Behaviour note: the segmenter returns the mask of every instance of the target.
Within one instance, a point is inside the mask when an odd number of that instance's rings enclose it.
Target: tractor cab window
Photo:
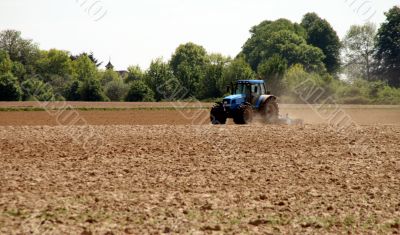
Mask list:
[[[250,86],[246,84],[242,84],[240,83],[238,84],[237,85],[235,90],[235,94],[249,94],[250,90]]]
[[[255,84],[251,85],[251,91],[253,96],[260,96],[262,91],[261,88],[260,84]]]

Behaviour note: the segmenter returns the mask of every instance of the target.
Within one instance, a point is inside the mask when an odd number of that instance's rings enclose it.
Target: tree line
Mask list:
[[[149,68],[144,71],[138,66],[131,66],[124,72],[115,71],[110,63],[106,69],[100,69],[101,64],[91,52],[73,55],[69,52],[55,49],[47,50],[40,50],[39,46],[31,40],[22,38],[21,32],[13,30],[0,31],[0,100],[5,101],[33,100],[104,101],[156,101],[189,99],[212,100],[226,95],[226,85],[237,80],[252,79],[262,79],[266,81],[268,90],[280,97],[281,101],[293,103],[304,102],[319,103],[330,97],[333,101],[341,103],[361,103],[400,104],[400,8],[395,6],[386,13],[386,21],[378,28],[372,23],[351,26],[345,37],[341,40],[328,21],[313,13],[306,14],[300,23],[292,22],[286,19],[280,19],[273,21],[264,21],[250,29],[251,36],[244,44],[240,53],[234,59],[220,54],[210,54],[201,46],[190,42],[179,46],[168,61],[159,58],[152,61]],[[323,89],[324,93],[308,100],[298,97],[297,87],[307,81]]]

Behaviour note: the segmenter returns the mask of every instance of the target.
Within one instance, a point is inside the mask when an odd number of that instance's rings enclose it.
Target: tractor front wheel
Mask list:
[[[248,124],[252,122],[253,118],[253,110],[251,106],[251,105],[246,104],[242,104],[238,109],[233,118],[235,124],[239,124],[243,125],[244,124]]]
[[[223,106],[222,103],[216,103],[212,108],[210,114],[210,119],[212,124],[215,125],[222,125],[226,124],[227,117]]]

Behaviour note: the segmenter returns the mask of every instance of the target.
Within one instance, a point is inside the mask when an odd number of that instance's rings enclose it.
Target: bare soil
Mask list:
[[[371,106],[370,109],[348,108],[351,117],[359,123],[341,132],[320,116],[303,126],[285,126],[256,124],[245,126],[212,126],[205,121],[191,121],[177,110],[82,111],[78,112],[91,125],[73,125],[59,126],[50,114],[43,112],[0,112],[0,234],[212,234],[325,234],[372,234],[376,233],[391,234],[400,233],[400,126],[399,110]],[[292,107],[291,112],[299,117],[316,117],[302,108]],[[201,110],[203,116],[207,119],[207,110]],[[189,110],[187,116],[200,110]]]
[[[44,103],[32,101],[30,102],[0,102],[0,107],[40,107],[63,108],[69,107],[80,108],[133,108],[166,107],[178,107],[182,108],[187,107],[204,107],[202,106],[210,107],[214,104],[210,103],[198,102],[68,102],[54,102]]]
[[[166,125],[209,125],[209,110],[203,108],[208,104],[196,106],[181,106],[177,103],[146,103],[118,103],[122,106],[99,106],[96,108],[125,108],[121,105],[131,105],[130,108],[137,108],[141,105],[145,105],[145,109],[131,110],[91,110],[87,111],[77,110],[65,110],[33,111],[16,111],[0,112],[0,126],[27,125],[31,126],[40,125],[48,125],[52,126],[63,125]],[[341,120],[349,120],[359,125],[373,125],[377,124],[394,125],[400,125],[400,106],[366,106],[350,105],[331,108],[302,105],[280,105],[280,114],[284,117],[287,115],[291,118],[303,119],[306,124],[330,124],[332,125]],[[161,104],[166,105],[163,107],[172,109],[146,110],[146,108],[156,107]],[[194,109],[179,109],[179,107],[195,107]],[[85,106],[86,108],[95,107],[95,104]],[[10,105],[5,107],[18,107]],[[73,107],[85,107],[79,105]],[[202,107],[197,110],[196,107]],[[174,109],[176,106],[178,110]]]

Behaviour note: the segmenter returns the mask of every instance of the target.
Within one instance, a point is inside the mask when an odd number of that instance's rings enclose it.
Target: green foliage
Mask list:
[[[143,81],[137,80],[139,81],[134,81],[130,84],[130,88],[126,97],[125,100],[131,102],[138,102],[142,101],[146,102],[150,102],[154,101],[154,93]]]
[[[20,80],[18,81],[23,81],[26,74],[26,70],[24,66],[20,63],[15,61],[15,62],[12,63],[12,74],[18,78]]]
[[[307,33],[307,44],[317,47],[321,49],[325,56],[323,61],[328,72],[332,74],[336,74],[339,71],[341,62],[340,59],[340,53],[341,45],[340,40],[336,32],[332,27],[327,20],[321,18],[315,13],[307,13],[303,18],[301,24],[305,29]]]
[[[307,33],[304,28],[300,25],[296,23],[292,23],[290,20],[284,19],[283,20],[282,18],[275,21],[264,21],[258,25],[253,27],[250,31],[253,35],[265,35],[280,31],[291,31],[305,39],[307,38]]]
[[[389,86],[382,82],[378,81],[371,82],[364,79],[357,79],[350,81],[344,81],[333,79],[329,76],[324,76],[314,73],[307,73],[299,64],[291,67],[285,75],[284,81],[285,87],[285,91],[282,97],[282,101],[288,103],[327,103],[350,104],[400,104],[400,90]]]
[[[161,58],[160,58],[151,62],[150,68],[146,72],[144,77],[144,81],[148,87],[152,90],[155,95],[155,101],[168,100],[173,100],[177,98],[175,92],[179,90],[180,86],[171,69],[169,64],[163,62]]]
[[[207,53],[205,49],[201,46],[197,45],[193,43],[188,43],[179,46],[176,50],[171,59],[170,64],[172,70],[174,74],[181,84],[187,91],[185,94],[182,94],[183,98],[185,98],[196,95],[196,89],[203,78],[207,60]]]
[[[49,50],[51,51],[42,51],[40,59],[37,62],[37,71],[42,77],[46,82],[50,81],[52,76],[67,77],[72,75],[73,71],[72,61],[68,52],[54,49]]]
[[[50,80],[45,84],[47,84],[52,87],[54,95],[55,100],[60,101],[61,101],[65,100],[64,93],[65,95],[66,89],[66,84],[69,84],[70,81],[74,79],[73,78],[68,76],[64,77],[56,75],[51,75],[48,79]]]
[[[137,66],[129,66],[128,69],[128,75],[126,79],[126,82],[134,82],[132,81],[142,80],[144,77],[144,73],[140,67],[141,66],[135,65]]]
[[[267,90],[269,91],[273,91],[275,95],[280,95],[284,89],[283,82],[282,80],[284,76],[287,69],[287,61],[281,57],[277,55],[275,55],[270,58],[259,65],[258,70],[258,74],[262,79],[266,81]]]
[[[216,98],[220,97],[225,93],[220,88],[221,86],[220,81],[222,80],[223,74],[227,64],[231,60],[225,57],[220,54],[212,54],[208,56],[208,62],[205,69],[205,76],[200,80],[199,85],[197,89],[197,96],[201,99],[212,98]]]
[[[74,55],[70,56],[71,60],[74,61],[83,56],[86,57],[88,57],[92,62],[93,63],[97,66],[95,67],[99,67],[103,62],[99,62],[98,59],[95,58],[93,52],[88,53],[84,52],[85,53],[82,53],[78,55]]]
[[[13,63],[10,58],[7,52],[3,50],[0,50],[0,74],[3,74],[11,72],[13,68]]]
[[[335,81],[328,75],[321,75],[317,73],[310,73],[305,71],[302,65],[293,65],[287,72],[284,77],[283,82],[285,89],[282,94],[285,96],[286,102],[295,103],[319,103],[330,102],[332,101],[327,99],[335,99],[334,95],[334,91]]]
[[[23,39],[21,36],[21,32],[13,30],[5,30],[0,32],[0,50],[6,51],[9,55],[11,60],[15,62],[19,62],[25,66],[25,70],[30,74],[35,74],[35,64],[39,57],[40,53],[37,45],[32,42],[32,40]]]
[[[176,50],[167,64],[161,59],[155,59],[145,73],[139,66],[130,66],[124,77],[111,69],[104,71],[97,68],[101,63],[92,54],[84,53],[72,57],[69,52],[53,49],[41,52],[31,40],[23,39],[18,31],[10,30],[0,31],[0,66],[1,84],[0,97],[4,99],[19,100],[22,94],[20,84],[28,90],[34,90],[39,100],[49,99],[79,101],[119,101],[123,100],[132,101],[192,100],[197,99],[208,100],[222,97],[226,92],[226,86],[235,81],[259,78],[265,80],[269,91],[278,96],[284,102],[303,102],[318,103],[322,102],[357,103],[376,103],[391,104],[400,103],[399,90],[389,86],[400,86],[400,33],[400,8],[394,7],[386,14],[387,19],[379,30],[373,47],[375,31],[373,25],[352,26],[343,41],[344,49],[344,71],[350,79],[345,81],[336,79],[340,64],[339,57],[340,41],[329,23],[314,13],[306,14],[300,24],[294,23],[286,19],[262,22],[250,30],[251,36],[244,45],[241,53],[233,60],[218,54],[208,54],[202,46],[191,43],[182,44]],[[23,100],[31,100],[30,93],[25,92]]]
[[[308,45],[305,39],[305,35],[304,30],[298,24],[294,24],[287,20],[282,19],[275,21],[266,21],[255,27],[251,30],[252,35],[244,45],[242,53],[245,57],[246,61],[250,64],[253,70],[256,71],[259,65],[275,55],[278,55],[287,61],[288,66],[295,64],[301,64],[309,71],[314,71],[321,72],[324,70],[323,59],[325,58],[323,52],[318,48]]]
[[[248,63],[244,60],[244,58],[239,56],[239,57],[229,62],[226,66],[222,74],[222,80],[219,85],[219,88],[221,92],[221,94],[225,94],[226,92],[226,86],[231,84],[233,82],[240,80],[251,80],[255,79],[255,74]]]
[[[88,56],[84,55],[73,61],[74,75],[77,79],[81,81],[92,80],[96,80],[99,76],[99,74],[96,66]]]
[[[30,78],[32,79],[28,79],[22,83],[21,82],[21,86],[23,91],[23,98],[21,98],[25,101],[54,101],[55,96],[52,87],[49,85],[36,78]]]
[[[108,99],[105,95],[103,89],[99,80],[95,79],[85,79],[80,85],[78,90],[81,102],[82,101],[108,101]]]
[[[21,98],[22,92],[17,78],[15,77],[10,73],[6,73],[1,75],[0,76],[0,101],[19,101]]]
[[[352,25],[350,29],[343,40],[344,64],[345,65],[344,70],[347,76],[352,79],[362,78],[366,80],[372,80],[372,74],[374,63],[374,57],[373,59],[376,30],[375,25],[371,23],[367,23],[363,25]]]
[[[100,73],[100,78],[102,86],[104,86],[109,83],[113,81],[116,81],[121,80],[121,79],[118,73],[112,70],[108,69]]]
[[[79,101],[81,98],[79,88],[82,86],[80,81],[76,79],[75,79],[71,81],[65,86],[64,96],[66,100],[71,101]]]
[[[400,20],[400,7],[395,6],[386,13],[386,20],[381,26],[378,31],[377,37],[376,50],[376,58],[379,63],[379,76],[382,80],[386,80],[389,85],[399,88],[400,86]]]
[[[400,103],[400,89],[388,86],[384,86],[383,89],[380,89],[377,94],[376,101],[376,103],[383,104],[389,104],[393,105],[395,104],[399,105]]]
[[[105,87],[105,93],[108,98],[112,101],[123,101],[127,94],[129,89],[129,85],[124,83],[121,78],[116,80],[113,80],[106,84]]]

